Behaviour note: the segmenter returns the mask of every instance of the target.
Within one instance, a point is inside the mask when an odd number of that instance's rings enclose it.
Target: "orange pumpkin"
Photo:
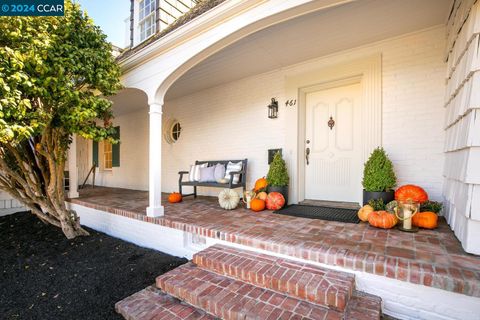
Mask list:
[[[388,229],[392,228],[396,225],[398,221],[395,215],[386,211],[374,211],[369,214],[368,219],[369,224],[375,227],[379,228]]]
[[[257,192],[266,188],[268,184],[266,179],[264,178],[266,177],[261,177],[263,178],[258,179],[255,183],[254,191]]]
[[[182,195],[180,193],[174,192],[169,195],[168,200],[171,203],[177,203],[182,201]]]
[[[358,216],[361,221],[366,222],[368,221],[368,218],[371,212],[372,213],[374,211],[373,207],[369,205],[364,205],[358,212]]]
[[[438,216],[436,213],[432,212],[419,212],[412,217],[412,224],[415,226],[424,228],[429,229],[435,229],[438,225]]]
[[[277,192],[273,192],[269,193],[265,202],[266,202],[266,208],[269,210],[278,210],[282,208],[285,204],[285,199],[281,193]]]
[[[266,205],[264,200],[256,198],[255,197],[252,201],[251,199],[250,206],[251,210],[257,212],[262,211],[264,210]]]
[[[260,199],[264,201],[265,201],[267,197],[267,193],[265,192],[259,192],[256,196],[256,198]]]
[[[428,195],[426,191],[422,188],[418,186],[414,185],[404,185],[396,190],[395,193],[395,200],[405,202],[410,201],[422,203],[428,200]]]

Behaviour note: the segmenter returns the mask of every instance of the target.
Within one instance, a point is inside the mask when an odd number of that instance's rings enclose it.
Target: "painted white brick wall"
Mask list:
[[[25,210],[23,204],[18,201],[17,200],[12,198],[9,194],[3,191],[0,191],[0,216],[9,214],[20,211]]]
[[[114,122],[115,126],[120,126],[120,167],[115,167],[110,170],[103,170],[103,144],[99,142],[99,166],[96,171],[96,179],[95,184],[100,186],[115,187],[140,190],[148,190],[148,128],[149,124],[148,119],[148,110],[144,109],[140,109],[130,113],[125,114],[115,117]],[[79,169],[79,184],[83,183],[92,165],[92,142],[79,138],[77,145],[77,164]],[[91,174],[88,183],[92,184],[92,176]]]
[[[441,199],[444,133],[443,128],[444,111],[443,107],[445,90],[444,81],[446,65],[443,61],[443,52],[445,44],[445,28],[438,27],[349,50],[294,66],[239,80],[166,102],[163,116],[177,118],[183,126],[182,137],[173,145],[164,144],[162,161],[163,171],[163,189],[168,192],[177,190],[178,171],[187,169],[196,160],[249,158],[248,187],[252,186],[255,179],[268,173],[267,148],[285,148],[285,129],[296,119],[285,119],[285,76],[311,69],[320,64],[330,63],[381,53],[383,61],[383,145],[395,164],[399,184],[414,183],[425,187],[433,199]],[[280,103],[279,119],[267,119],[267,105],[272,97],[276,97]],[[201,194],[218,195],[218,189],[200,189]]]
[[[444,117],[444,102],[446,65],[443,61],[443,52],[445,45],[445,28],[438,27],[352,49],[286,68],[246,78],[185,96],[165,103],[164,118],[177,118],[181,123],[183,130],[179,141],[171,145],[163,141],[162,170],[163,174],[162,187],[164,192],[178,191],[178,171],[187,170],[195,160],[249,158],[248,177],[248,186],[252,187],[256,178],[266,175],[268,170],[267,149],[282,148],[289,163],[289,152],[285,149],[287,137],[285,129],[297,120],[286,118],[284,103],[285,99],[285,77],[326,64],[334,65],[343,61],[348,61],[378,53],[382,53],[383,115],[382,141],[395,166],[399,184],[412,183],[424,186],[433,199],[442,200],[442,169],[444,160],[443,147],[445,136],[443,129]],[[140,110],[115,118],[115,124],[121,126],[121,166],[110,172],[99,172],[97,185],[148,190],[148,110]],[[276,97],[280,103],[279,119],[267,119],[267,105],[272,97]],[[220,189],[199,188],[200,194],[217,195]],[[91,152],[86,160],[78,159],[79,167],[81,161],[91,161]]]

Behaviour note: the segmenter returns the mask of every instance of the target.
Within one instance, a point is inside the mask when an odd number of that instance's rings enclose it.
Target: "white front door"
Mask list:
[[[305,199],[353,202],[361,202],[361,187],[360,172],[361,166],[360,159],[361,139],[360,135],[361,115],[361,84],[353,84],[312,92],[306,94],[306,117],[305,166]]]

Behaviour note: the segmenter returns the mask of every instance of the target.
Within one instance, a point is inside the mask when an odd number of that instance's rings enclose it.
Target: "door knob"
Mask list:
[[[309,159],[310,149],[308,146],[306,149],[306,164],[309,165]]]

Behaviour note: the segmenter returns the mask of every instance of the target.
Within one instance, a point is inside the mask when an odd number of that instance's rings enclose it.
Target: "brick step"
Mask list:
[[[127,320],[149,320],[153,319],[164,320],[172,320],[176,319],[181,320],[212,320],[216,318],[175,298],[166,294],[153,286],[150,286],[116,303],[115,308],[116,312],[120,314]]]
[[[192,260],[196,265],[204,269],[220,274],[247,282],[253,285],[279,292],[301,300],[305,300],[318,305],[341,311],[345,310],[347,304],[355,288],[355,280],[354,275],[329,269],[263,254],[256,253],[220,245],[215,245],[195,254]]]
[[[317,320],[324,319],[380,319],[380,299],[369,295],[354,295],[351,300],[352,306],[347,308],[345,312],[331,309],[288,296],[277,292],[206,270],[198,267],[192,263],[187,263],[157,278],[157,287],[169,294],[185,302],[214,316],[227,320],[250,319],[313,319]],[[356,312],[358,317],[349,316]]]

